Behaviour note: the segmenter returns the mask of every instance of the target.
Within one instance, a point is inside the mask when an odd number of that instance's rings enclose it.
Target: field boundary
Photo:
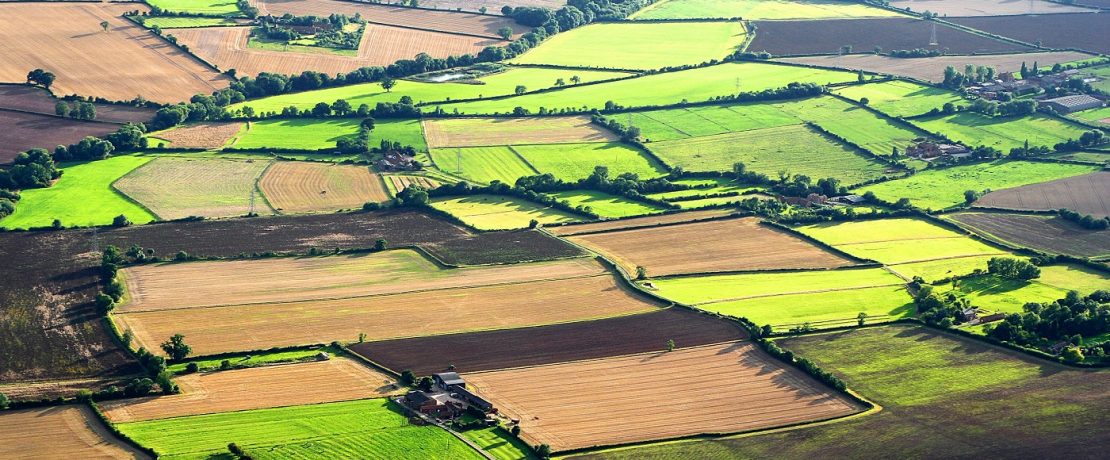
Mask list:
[[[538,175],[543,174],[532,164],[517,150],[511,145],[504,145],[509,150],[530,169]],[[534,144],[537,145],[543,145],[541,144]]]
[[[122,197],[126,200],[136,205],[155,218],[156,221],[168,221],[157,214],[143,203],[123,192],[116,187],[116,183],[142,168],[155,162],[158,158],[156,157],[152,159],[118,177],[109,184],[109,187],[112,192]]]

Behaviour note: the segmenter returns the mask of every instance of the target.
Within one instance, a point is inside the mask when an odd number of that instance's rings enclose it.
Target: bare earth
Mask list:
[[[1089,214],[1099,217],[1110,216],[1110,172],[1102,171],[1089,174],[992,192],[985,195],[973,204],[978,207],[983,207],[1022,210],[1055,210],[1066,208],[1085,215]]]
[[[842,68],[898,75],[936,82],[942,81],[945,68],[950,65],[962,70],[966,64],[982,65],[996,68],[998,72],[1018,71],[1023,61],[1031,66],[1035,60],[1042,67],[1050,67],[1056,63],[1062,63],[1090,58],[1090,55],[1074,52],[1048,52],[1046,53],[1028,53],[968,56],[943,56],[928,58],[895,58],[870,54],[862,55],[797,57],[778,59],[783,62]]]
[[[650,276],[747,270],[791,268],[829,268],[852,265],[852,261],[831,253],[804,240],[767,226],[761,225],[758,218],[741,218],[695,223],[573,236],[568,239],[605,255],[622,266],[630,273],[635,273],[637,265],[646,267]]]
[[[111,401],[101,404],[102,411],[114,423],[121,423],[195,415],[352,400],[387,396],[401,391],[391,378],[362,364],[346,358],[334,358],[328,361],[268,366],[236,370],[189,374],[175,378],[182,390],[181,394]]]
[[[259,187],[275,210],[285,213],[328,211],[359,208],[366,202],[384,202],[390,198],[380,177],[365,166],[341,165],[310,162],[288,162],[282,161],[274,164],[268,169],[259,182]]]
[[[114,438],[86,405],[68,405],[31,409],[0,412],[0,458],[15,459],[145,459],[150,457]]]
[[[843,416],[861,410],[854,403],[831,392],[796,369],[783,367],[749,342],[734,342],[722,344],[601,359],[469,374],[464,375],[469,387],[492,402],[502,414],[521,421],[522,437],[530,444],[549,444],[554,451],[672,438],[704,433],[733,433]]]
[[[498,30],[504,26],[514,29],[513,40],[530,29],[500,14],[501,3],[487,15],[450,11],[431,11],[397,6],[346,1],[328,0],[250,0],[259,9],[260,13],[278,16],[288,13],[297,16],[319,16],[326,17],[334,13],[352,16],[358,14],[370,23],[448,33],[473,35],[496,39],[501,39]],[[431,7],[421,2],[420,6]],[[474,6],[475,10],[481,6]]]
[[[182,126],[172,129],[151,134],[155,139],[151,139],[151,145],[158,145],[158,138],[170,142],[166,147],[181,148],[195,148],[214,149],[222,147],[242,129],[244,123],[238,122],[203,122],[190,125]]]
[[[58,75],[52,89],[57,95],[72,94],[102,97],[111,100],[130,100],[140,95],[149,100],[162,103],[186,101],[196,93],[209,93],[228,86],[228,78],[212,70],[153,34],[120,17],[126,12],[135,10],[146,11],[146,6],[137,4],[82,3],[0,3],[0,71],[0,81],[24,82],[29,69],[42,68]],[[102,20],[110,24],[106,33],[99,25]]]
[[[1093,10],[1039,0],[1030,1],[1018,0],[892,0],[890,6],[901,9],[909,8],[915,12],[929,11],[943,16],[958,17],[1038,14],[1089,12]]]
[[[729,209],[716,208],[712,209],[657,215],[592,223],[560,226],[556,227],[546,227],[545,229],[558,236],[567,236],[631,228],[649,227],[708,219],[726,216],[734,212]]]
[[[592,124],[588,116],[572,116],[570,117],[513,118],[490,119],[486,118],[434,119],[424,119],[423,124],[428,146],[432,148],[512,145],[599,142],[607,142],[619,140],[617,136]]]

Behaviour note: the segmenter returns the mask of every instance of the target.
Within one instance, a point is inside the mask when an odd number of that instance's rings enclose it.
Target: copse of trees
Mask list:
[[[96,116],[96,112],[95,105],[89,102],[81,101],[75,101],[72,106],[65,101],[60,101],[55,104],[55,112],[58,116],[84,120],[95,120]]]
[[[56,167],[53,157],[45,149],[37,148],[19,154],[13,161],[13,166],[6,171],[0,170],[0,188],[9,189],[27,189],[49,187],[51,183],[62,175],[62,171]],[[2,198],[10,199],[12,195],[6,195]]]
[[[1040,276],[1040,269],[1035,265],[1028,261],[1020,259],[1007,257],[993,257],[988,262],[988,272],[1002,278],[1014,280],[1029,280],[1034,279]]]
[[[26,80],[28,84],[40,85],[48,91],[57,77],[52,73],[38,68],[29,72]]]
[[[1094,230],[1104,230],[1110,227],[1110,217],[1097,217],[1090,215],[1083,215],[1077,212],[1065,208],[1058,210],[1058,214],[1061,218],[1075,223],[1087,229]]]
[[[1084,337],[1093,337],[1110,331],[1110,291],[1096,291],[1086,297],[1080,297],[1077,292],[1071,291],[1062,299],[1048,303],[1028,303],[1023,306],[1023,313],[1010,314],[1001,322],[987,326],[984,330],[988,337],[1025,346],[1033,347],[1049,352],[1065,352],[1069,348],[1078,348]],[[1080,361],[1084,359],[1083,353],[1077,349],[1063,356],[1070,361]],[[1101,358],[1106,353],[1102,347],[1089,347],[1088,352]],[[1061,342],[1071,346],[1060,348]]]

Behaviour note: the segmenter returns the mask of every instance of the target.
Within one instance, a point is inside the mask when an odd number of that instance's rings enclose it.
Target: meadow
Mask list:
[[[397,80],[396,85],[388,91],[382,89],[379,83],[367,83],[273,96],[232,105],[228,110],[233,110],[247,106],[251,107],[257,112],[279,112],[287,106],[295,106],[302,110],[310,109],[318,102],[331,103],[339,99],[345,99],[356,108],[361,104],[367,104],[372,107],[379,102],[395,102],[404,96],[409,96],[417,104],[442,101],[512,95],[518,86],[523,86],[527,89],[534,90],[553,87],[560,78],[568,85],[572,84],[572,77],[577,76],[585,83],[624,77],[631,75],[624,72],[598,71],[579,69],[572,70],[528,67],[511,67],[504,71],[478,78],[481,84],[445,82],[435,83],[404,80]]]
[[[576,144],[525,145],[512,147],[528,164],[541,173],[551,173],[558,179],[571,182],[586,178],[592,174],[597,166],[607,166],[611,178],[626,173],[636,174],[642,179],[663,176],[667,172],[662,166],[639,150],[620,143],[585,143]]]
[[[824,223],[798,226],[796,230],[845,252],[861,258],[874,260],[886,264],[896,264],[981,255],[1005,255],[1004,251],[985,244],[971,238],[923,220],[908,218],[882,219],[835,223]]]
[[[653,214],[664,212],[665,208],[651,204],[639,202],[601,192],[589,190],[572,190],[554,193],[550,195],[560,201],[564,201],[576,208],[581,206],[603,218],[613,219]]]
[[[814,180],[829,177],[836,177],[846,184],[857,183],[881,177],[888,167],[863,157],[846,146],[835,143],[809,127],[798,125],[776,127],[712,136],[651,143],[647,146],[671,167],[681,167],[688,171],[731,171],[734,163],[743,162],[747,170],[775,177],[782,171],[795,175],[805,175]]]
[[[799,0],[795,1],[773,0],[662,0],[632,15],[631,19],[659,19],[742,18],[746,20],[813,19],[898,16],[897,13],[860,4],[823,0]]]
[[[807,325],[816,329],[858,325],[858,313],[865,313],[871,323],[884,322],[912,316],[916,310],[911,297],[903,286],[887,286],[842,290],[831,293],[815,293],[787,294],[698,305],[696,308],[720,314],[747,318],[758,325],[770,324],[776,332],[783,332],[794,327]]]
[[[337,347],[325,346],[323,347],[310,347],[285,351],[253,353],[233,356],[229,355],[219,356],[214,358],[188,359],[182,362],[172,363],[167,366],[167,370],[176,374],[185,373],[187,365],[191,363],[196,363],[200,372],[216,370],[220,368],[222,361],[227,360],[235,368],[251,367],[290,362],[313,361],[320,352],[325,352],[335,356],[342,355],[343,351]]]
[[[779,296],[787,294],[814,293],[859,289],[873,287],[902,286],[905,281],[881,268],[865,268],[861,269],[818,270],[775,272],[756,272],[687,277],[657,278],[650,281],[656,288],[653,292],[670,300],[696,306],[732,300]],[[826,297],[836,297],[836,293]]]
[[[1094,124],[1110,125],[1110,107],[1103,107],[1101,108],[1089,109],[1071,114],[1070,117]]]
[[[0,221],[0,226],[12,229],[21,229],[51,226],[53,221],[58,218],[64,226],[86,226],[111,224],[114,217],[123,214],[133,223],[142,224],[157,220],[156,216],[112,187],[113,183],[131,171],[149,162],[150,158],[133,156],[116,156],[103,160],[82,163],[60,164],[65,173],[54,185],[48,188],[24,190],[14,212]]]
[[[514,184],[519,177],[538,175],[539,173],[519,156],[512,147],[504,146],[493,146],[491,147],[438,148],[430,149],[430,157],[432,161],[439,170],[479,183],[490,183],[497,180],[507,184]]]
[[[136,201],[163,220],[181,219],[192,216],[215,217],[242,216],[252,211],[259,214],[268,214],[271,212],[264,199],[255,200],[253,211],[251,205],[257,191],[256,184],[259,178],[270,165],[269,161],[248,160],[244,161],[202,158],[157,157],[152,161],[132,171],[114,183],[113,187]]]
[[[833,93],[858,101],[868,99],[868,105],[882,112],[895,117],[906,117],[925,114],[934,109],[942,109],[947,102],[957,106],[962,105],[968,105],[968,102],[957,94],[943,89],[921,85],[913,82],[898,80],[884,82],[850,86],[834,89]]]
[[[501,230],[527,228],[533,219],[542,224],[548,224],[580,221],[586,217],[576,215],[560,210],[512,197],[485,195],[471,195],[466,197],[433,199],[428,203],[434,208],[452,215],[468,225],[479,230]]]
[[[140,422],[116,424],[119,430],[142,445],[153,448],[164,458],[185,459],[202,459],[227,455],[228,442],[234,442],[255,458],[303,458],[323,456],[343,456],[353,452],[372,457],[426,459],[440,458],[481,459],[480,455],[464,443],[437,427],[409,425],[407,419],[393,403],[385,398],[233,412]]]
[[[1024,313],[1023,306],[1029,302],[1045,303],[1064,298],[1070,290],[1077,291],[1081,296],[1085,296],[1097,290],[1110,290],[1110,278],[1098,272],[1077,266],[1063,265],[1041,267],[1041,277],[1028,281],[1004,279],[991,275],[963,279],[954,287],[950,284],[936,287],[938,293],[952,292],[958,296],[969,300],[974,307],[1007,313]]]
[[[922,134],[854,105],[832,97],[820,97],[780,105],[782,110],[806,121],[810,122],[867,150],[876,155],[889,155],[895,147],[902,152],[911,144],[913,139],[922,137]]]
[[[920,277],[927,282],[932,282],[970,274],[976,271],[986,271],[989,259],[1005,255],[1006,254],[993,254],[991,255],[972,255],[890,265],[887,267],[892,271],[906,278],[911,279],[915,277]],[[919,243],[930,244],[929,240],[922,242],[913,242],[908,244]]]
[[[1030,146],[1046,146],[1050,148],[1056,144],[1071,139],[1077,139],[1089,129],[1079,125],[1066,122],[1040,114],[1021,117],[989,117],[973,112],[963,112],[952,115],[915,119],[912,123],[930,132],[941,133],[949,138],[970,146],[984,146],[996,148],[1006,154],[1013,148],[1022,147],[1027,140]]]
[[[641,136],[649,142],[681,139],[757,129],[799,124],[801,121],[772,104],[739,104],[723,106],[703,106],[635,112],[609,115],[608,117],[626,125],[636,126],[641,129]]]
[[[509,62],[518,64],[571,66],[576,67],[645,70],[701,63],[721,59],[735,52],[746,38],[745,27],[739,22],[671,22],[649,23],[620,22],[591,24],[558,34]]]
[[[510,113],[517,106],[533,112],[538,112],[540,108],[584,110],[604,107],[607,100],[628,107],[637,107],[707,101],[714,97],[783,87],[792,82],[824,84],[855,81],[855,73],[762,63],[727,63],[682,71],[657,74],[594,85],[567,88],[538,94],[531,94],[500,99],[436,105],[449,112],[457,109],[460,113],[479,114]]]
[[[213,15],[242,15],[235,0],[151,0],[149,4],[167,11],[196,14]]]
[[[494,427],[468,430],[461,433],[497,460],[532,460],[536,458],[531,447],[516,437],[511,435],[501,427]]]
[[[1070,177],[1092,172],[1099,168],[1092,166],[1055,163],[996,160],[996,161],[936,169],[928,169],[908,177],[866,186],[853,191],[860,194],[872,192],[880,199],[892,202],[908,197],[913,205],[925,209],[945,209],[965,202],[964,191],[971,190],[979,192],[1004,189]]]
[[[332,119],[278,119],[251,121],[248,130],[242,134],[235,147],[239,149],[251,149],[272,148],[307,150],[335,149],[338,139],[356,136],[362,119],[356,118],[334,118]],[[420,120],[377,120],[370,136],[369,145],[375,148],[383,139],[414,147],[417,151],[428,151],[423,136]]]
[[[151,28],[157,27],[162,29],[179,28],[208,27],[221,26],[234,26],[239,24],[235,21],[230,19],[219,17],[149,17],[135,16],[135,18],[141,19],[141,23],[146,27]],[[151,3],[157,3],[157,1]]]
[[[592,123],[589,116],[570,116],[568,117],[522,118],[461,118],[427,119],[423,121],[424,133],[431,148],[445,147],[461,147],[596,142],[611,142],[619,139],[615,134]]]

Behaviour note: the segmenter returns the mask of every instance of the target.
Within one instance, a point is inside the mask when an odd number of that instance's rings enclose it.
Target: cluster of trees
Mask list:
[[[49,89],[57,77],[52,72],[46,71],[40,68],[36,68],[28,73],[26,80],[28,84],[39,85],[49,90]]]
[[[914,302],[920,318],[928,324],[945,328],[964,322],[963,312],[972,306],[967,299],[957,297],[954,291],[941,295],[935,292],[933,286],[926,284],[916,276],[910,287],[915,290]]]
[[[1058,215],[1062,218],[1074,222],[1087,229],[1096,230],[1104,230],[1110,227],[1110,217],[1097,217],[1090,215],[1083,215],[1075,211],[1073,211],[1065,208],[1058,210]]]
[[[315,29],[313,37],[316,46],[340,49],[348,49],[357,50],[360,42],[362,32],[365,22],[358,13],[351,17],[339,14],[332,14],[326,18],[315,16],[295,16],[288,13],[280,17],[268,16],[262,17],[259,26],[252,30],[252,35],[264,37],[268,39],[289,42],[303,38],[302,34],[293,28],[313,26]],[[360,28],[354,32],[345,31],[344,27],[352,23],[359,24]]]
[[[635,126],[631,125],[626,126],[615,120],[604,117],[599,114],[595,114],[591,116],[591,122],[607,129],[621,136],[621,139],[626,142],[633,142],[639,140],[641,133],[641,129]]]
[[[899,58],[911,58],[934,57],[944,54],[941,50],[933,50],[916,48],[911,50],[893,50],[889,52],[889,56]]]
[[[25,189],[49,187],[53,181],[62,175],[62,171],[56,167],[53,157],[44,149],[36,148],[19,154],[14,160],[12,166],[7,170],[0,170],[0,189]]]
[[[968,109],[988,116],[1000,116],[1004,117],[1028,115],[1035,113],[1038,106],[1036,101],[1031,99],[1013,100],[1006,102],[991,101],[986,99],[981,98],[975,100]]]
[[[1074,151],[1089,147],[1095,147],[1110,142],[1110,138],[1104,135],[1102,131],[1095,129],[1084,133],[1077,139],[1070,139],[1066,142],[1058,143],[1053,146],[1054,150],[1059,152]]]
[[[1034,61],[1031,70],[1023,60],[1019,73],[1023,79],[1025,79],[1030,77],[1035,76],[1040,74],[1040,70],[1037,61]]]
[[[1083,337],[1091,337],[1110,332],[1110,291],[1101,290],[1082,298],[1076,291],[1069,292],[1065,298],[1049,303],[1028,303],[1023,306],[1023,313],[1010,314],[1001,322],[989,326],[984,330],[988,336],[998,340],[1015,343],[1019,345],[1036,347],[1046,351],[1052,351],[1059,348],[1058,344],[1066,342],[1072,345],[1063,349],[1062,354],[1066,360],[1076,362],[1084,360],[1085,356],[1077,346],[1081,344]],[[1100,347],[1096,352],[1093,348],[1089,350],[1097,354],[1103,351]]]
[[[785,172],[780,172],[780,181],[771,187],[772,191],[784,196],[805,197],[811,194],[830,196],[842,195],[847,193],[847,188],[841,185],[840,180],[832,177],[818,179],[815,184],[810,177],[803,175],[796,175],[788,177]]]
[[[55,114],[62,117],[68,117],[83,120],[96,120],[96,110],[95,105],[89,102],[79,101],[74,102],[72,106],[64,101],[58,101],[55,106]]]
[[[124,390],[124,393],[129,396],[141,396],[149,393],[152,389],[152,385],[156,384],[161,390],[163,394],[174,394],[180,391],[179,387],[172,380],[172,375],[167,369],[166,361],[164,357],[155,355],[141,346],[135,354],[140,365],[146,370],[148,378],[138,378],[131,381]]]
[[[943,86],[953,89],[959,89],[961,87],[992,80],[994,80],[996,71],[993,67],[968,64],[966,65],[963,73],[957,71],[955,67],[951,66],[947,66],[944,72]]]
[[[993,257],[988,262],[988,272],[994,275],[1005,279],[1018,280],[1029,280],[1034,279],[1040,276],[1040,269],[1035,265],[1028,261],[1020,259],[1005,257]]]

